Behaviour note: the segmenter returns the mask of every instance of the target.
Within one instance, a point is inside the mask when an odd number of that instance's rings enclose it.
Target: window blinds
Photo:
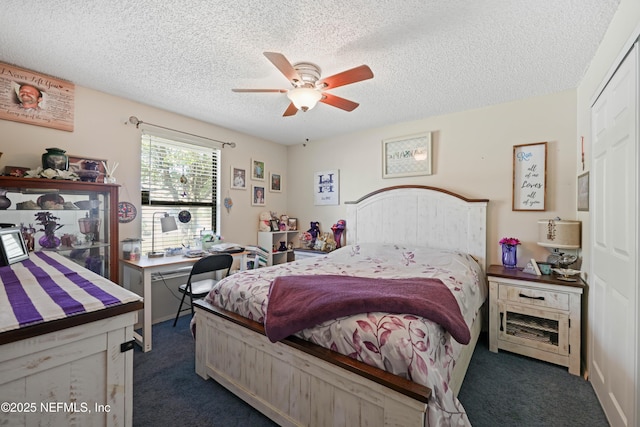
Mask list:
[[[152,234],[155,228],[155,251],[191,244],[192,239],[198,236],[201,230],[218,230],[217,214],[218,208],[218,169],[220,150],[173,140],[144,133],[141,138],[141,183],[142,205],[142,250],[146,252],[151,251]],[[152,218],[154,212],[165,212],[175,217],[179,226],[177,232],[161,233],[159,221],[155,225]]]

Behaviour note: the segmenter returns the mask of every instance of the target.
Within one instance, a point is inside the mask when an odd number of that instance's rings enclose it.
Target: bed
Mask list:
[[[196,338],[196,372],[204,378],[212,378],[280,425],[448,426],[470,424],[457,397],[482,325],[482,307],[487,295],[484,271],[486,264],[486,216],[487,200],[469,199],[445,190],[423,186],[398,186],[382,189],[347,204],[347,245],[325,256],[239,273],[221,281],[203,301],[197,302],[194,323]],[[441,324],[412,314],[373,312],[328,319],[316,326],[295,332],[283,339],[273,334],[275,296],[269,308],[268,298],[277,294],[277,282],[295,278],[308,280],[312,277],[322,279],[369,278],[377,283],[423,277],[446,286],[455,299],[468,332],[467,340],[457,330],[445,329]],[[390,344],[396,335],[400,346]]]

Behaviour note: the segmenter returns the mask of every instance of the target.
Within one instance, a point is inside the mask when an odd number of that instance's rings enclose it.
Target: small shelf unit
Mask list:
[[[298,231],[288,231],[266,232],[259,231],[258,234],[258,246],[268,251],[267,262],[267,266],[282,264],[288,262],[294,261],[295,257],[294,250],[298,245]],[[281,242],[284,242],[286,248],[293,247],[294,249],[288,249],[284,251],[277,250],[280,246]]]

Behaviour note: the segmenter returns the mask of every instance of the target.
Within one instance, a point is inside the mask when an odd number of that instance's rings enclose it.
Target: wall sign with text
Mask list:
[[[530,211],[545,211],[546,187],[546,166],[547,146],[546,142],[539,143],[519,145],[513,146],[513,199],[512,210],[517,211],[523,210]]]
[[[74,97],[75,87],[73,83],[0,62],[0,119],[8,120],[72,132],[74,128]]]
[[[326,171],[315,172],[314,179],[314,197],[315,205],[339,205],[339,170],[328,170]]]

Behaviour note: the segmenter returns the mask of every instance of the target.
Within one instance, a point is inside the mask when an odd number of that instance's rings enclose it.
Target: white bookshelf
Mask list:
[[[285,251],[278,251],[281,242],[285,242],[285,246],[290,247],[289,243],[293,244],[293,248],[297,248],[299,246],[298,239],[298,231],[280,231],[276,232],[258,232],[258,245],[268,251],[267,262],[268,266],[294,261],[295,259],[294,249],[288,249]],[[274,253],[274,247],[276,250]]]

